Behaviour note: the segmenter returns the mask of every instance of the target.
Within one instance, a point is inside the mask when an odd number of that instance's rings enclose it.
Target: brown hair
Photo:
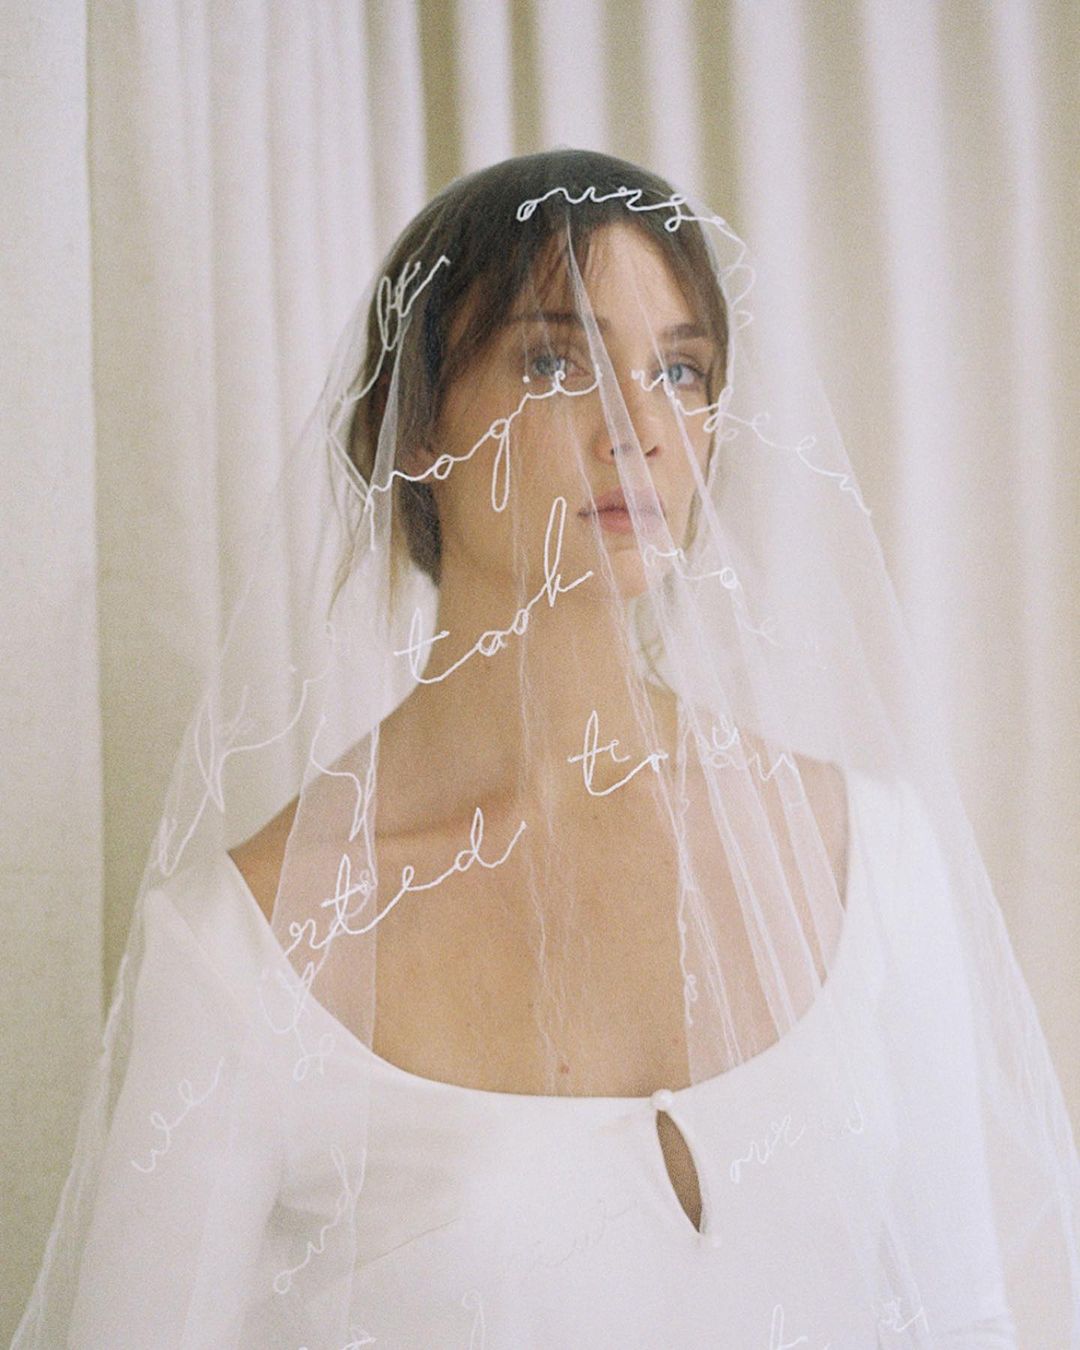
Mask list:
[[[720,372],[726,365],[728,330],[725,304],[700,224],[685,212],[674,230],[665,226],[679,210],[673,188],[659,176],[620,159],[592,151],[561,149],[508,159],[454,181],[427,204],[399,236],[383,265],[384,286],[411,274],[415,296],[395,336],[396,362],[387,358],[385,316],[376,293],[368,313],[366,355],[357,383],[369,392],[357,405],[348,436],[348,456],[364,481],[370,481],[391,385],[391,365],[397,363],[397,447],[429,445],[445,392],[497,334],[523,289],[534,279],[536,262],[567,237],[583,270],[591,235],[600,227],[618,222],[632,224],[660,246],[676,278],[718,343]],[[394,510],[403,527],[411,560],[438,585],[441,548],[438,516],[430,483],[396,478],[393,490]],[[450,335],[454,320],[467,313],[466,324],[451,346]],[[670,209],[628,209],[628,202],[657,206],[671,202]]]

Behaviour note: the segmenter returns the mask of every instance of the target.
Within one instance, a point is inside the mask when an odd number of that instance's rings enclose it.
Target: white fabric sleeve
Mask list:
[[[94,1186],[92,1216],[78,1274],[67,1344],[80,1350],[146,1350],[150,1346],[222,1347],[236,1344],[267,1219],[277,1192],[282,1159],[271,1077],[258,1050],[258,1041],[222,978],[166,894],[156,890],[145,897],[145,952],[135,988],[131,1046]]]
[[[906,782],[900,788],[893,914],[888,919],[895,929],[887,946],[902,968],[885,972],[884,989],[890,1002],[883,1025],[894,1028],[889,1047],[896,1083],[912,1085],[895,1107],[900,1137],[893,1201],[899,1231],[907,1236],[903,1259],[922,1296],[922,1313],[935,1344],[955,1350],[1017,1350],[1016,1334],[1008,1300],[989,1187],[969,981],[956,926],[948,874],[924,806],[914,788]],[[921,1310],[905,1308],[903,1321]],[[886,1332],[881,1345],[891,1345]]]
[[[937,1343],[943,1350],[1020,1350],[1015,1324],[1011,1314],[1004,1312],[999,1315],[971,1322],[965,1327],[938,1338]]]

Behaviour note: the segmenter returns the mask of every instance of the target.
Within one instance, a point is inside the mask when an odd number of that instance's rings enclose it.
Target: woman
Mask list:
[[[383,268],[366,315],[347,332],[318,416],[278,490],[250,587],[178,765],[106,1031],[106,1051],[50,1251],[16,1345],[851,1347],[1033,1345],[1029,1325],[1065,1338],[1077,1297],[1077,1161],[1055,1078],[905,650],[868,516],[833,427],[783,332],[774,331],[740,240],[652,174],[597,153],[561,151],[507,161],[450,185],[406,228]],[[1023,1321],[1037,1273],[1044,1321]]]

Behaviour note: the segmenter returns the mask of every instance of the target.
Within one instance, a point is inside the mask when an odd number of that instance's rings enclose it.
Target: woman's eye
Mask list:
[[[565,356],[548,352],[535,354],[529,361],[527,373],[545,379],[565,378],[569,371],[569,359]]]
[[[664,379],[667,384],[675,387],[688,388],[695,387],[704,380],[704,372],[689,362],[679,361],[670,364],[666,367]]]
[[[525,373],[528,379],[550,384],[573,391],[578,391],[589,383],[591,376],[588,359],[577,359],[569,354],[544,350],[533,353],[527,357]]]

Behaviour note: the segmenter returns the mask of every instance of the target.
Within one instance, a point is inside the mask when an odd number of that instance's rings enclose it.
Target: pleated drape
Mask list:
[[[813,351],[884,547],[920,662],[946,710],[958,776],[1076,1118],[1080,1121],[1080,945],[1075,688],[1080,642],[1077,495],[1076,135],[1080,8],[1047,0],[910,0],[733,0],[311,0],[90,0],[82,5],[9,0],[0,18],[4,353],[0,365],[2,436],[5,813],[0,858],[8,957],[2,999],[5,1043],[2,1336],[22,1310],[67,1164],[76,1114],[175,747],[248,561],[258,508],[319,388],[333,344],[386,246],[414,211],[452,176],[511,154],[564,143],[604,149],[650,164],[727,216],[754,246],[798,341]],[[287,604],[275,621],[288,648]]]
[[[0,1122],[0,1245],[3,1273],[0,1338],[7,1345],[29,1289],[73,1144],[79,1104],[74,1090],[96,1051],[102,1007],[102,737],[95,512],[94,408],[91,387],[92,306],[87,168],[86,19],[77,6],[40,8],[28,3],[7,5],[0,20],[0,374],[0,529],[4,575],[0,589],[0,901],[4,934],[0,996],[3,1086]]]

